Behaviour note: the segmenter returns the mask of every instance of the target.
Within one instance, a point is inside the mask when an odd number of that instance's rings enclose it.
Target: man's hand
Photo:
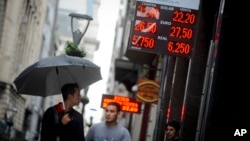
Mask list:
[[[69,117],[69,113],[66,113],[62,118],[62,120],[61,120],[63,124],[64,125],[68,124],[71,120],[70,115]]]

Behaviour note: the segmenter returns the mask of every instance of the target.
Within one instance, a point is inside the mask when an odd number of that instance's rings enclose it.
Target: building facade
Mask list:
[[[25,68],[39,59],[43,45],[43,33],[46,14],[47,4],[47,0],[38,0],[26,1],[28,0],[14,1],[5,0],[1,2],[0,6],[1,14],[1,21],[0,56],[0,65],[5,67],[1,67],[0,74],[1,89],[0,94],[1,107],[0,110],[0,120],[9,120],[4,117],[8,111],[14,111],[11,118],[13,118],[13,125],[11,125],[12,129],[9,134],[13,137],[18,134],[20,136],[25,136],[24,132],[26,127],[25,121],[25,117],[28,100],[23,95],[17,94],[13,82],[16,76]]]

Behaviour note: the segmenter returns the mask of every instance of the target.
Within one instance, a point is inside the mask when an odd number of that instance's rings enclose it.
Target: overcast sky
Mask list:
[[[106,84],[108,77],[111,58],[111,53],[113,48],[114,36],[115,27],[117,19],[118,13],[119,4],[119,0],[101,0],[101,6],[99,10],[98,20],[100,24],[100,25],[98,33],[98,40],[100,40],[100,45],[98,51],[95,53],[93,62],[101,67],[101,71],[102,77],[103,79],[91,85],[88,92],[88,97],[91,101],[86,105],[85,109],[85,113],[84,117],[88,122],[90,116],[94,116],[94,123],[98,122],[102,119],[101,118],[103,111],[100,107],[101,100],[102,94],[106,93]],[[95,109],[98,111],[90,110],[88,109]]]

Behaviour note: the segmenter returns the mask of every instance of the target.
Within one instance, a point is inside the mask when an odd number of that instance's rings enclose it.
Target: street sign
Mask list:
[[[132,23],[129,42],[129,47],[128,49],[132,50],[148,52],[152,53],[174,55],[179,56],[190,57],[192,53],[193,45],[195,36],[198,14],[199,0],[185,0],[185,2],[182,0],[136,0],[136,6],[134,20]]]

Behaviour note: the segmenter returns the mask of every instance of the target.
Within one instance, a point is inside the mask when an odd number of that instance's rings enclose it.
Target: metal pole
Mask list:
[[[151,108],[151,103],[144,103],[144,109],[143,113],[142,122],[140,134],[140,139],[138,140],[142,141],[146,141],[147,131],[148,127],[148,123],[150,115],[149,116]],[[148,72],[147,71],[148,75],[147,78],[151,79],[155,79],[155,77],[157,69],[156,69],[158,64],[159,58],[161,56],[156,55],[158,56],[155,56],[154,60],[150,66],[150,68]]]
[[[210,60],[211,57],[212,47],[211,47],[213,43],[212,44],[212,40],[211,42],[210,49],[208,57],[206,70],[205,75],[203,87],[203,91],[201,97],[201,105],[200,107],[198,120],[197,124],[196,135],[196,139],[194,140],[199,141],[200,135],[201,137],[200,132],[202,124],[203,115],[204,113],[205,101],[206,97],[207,85],[209,77],[209,71],[211,68],[211,60],[210,62],[211,58]]]
[[[200,110],[198,123],[197,128],[196,141],[203,140],[204,140],[204,136],[207,119],[210,101],[210,100],[212,85],[214,71],[217,49],[218,44],[220,36],[220,31],[223,14],[224,10],[225,0],[221,0],[220,3],[219,12],[217,17],[216,26],[214,34],[214,41],[213,43],[213,39],[210,44],[210,48],[207,63],[207,65],[205,77],[203,88],[203,92]]]
[[[168,62],[168,58],[165,54],[164,56],[164,60],[162,65],[163,67],[161,75],[161,83],[159,96],[158,100],[157,115],[155,127],[153,139],[153,141],[161,141],[159,140],[160,136],[160,132],[164,129],[161,127],[164,127],[165,123],[165,119],[166,111],[165,107],[166,97],[166,84],[167,76],[166,78]]]

